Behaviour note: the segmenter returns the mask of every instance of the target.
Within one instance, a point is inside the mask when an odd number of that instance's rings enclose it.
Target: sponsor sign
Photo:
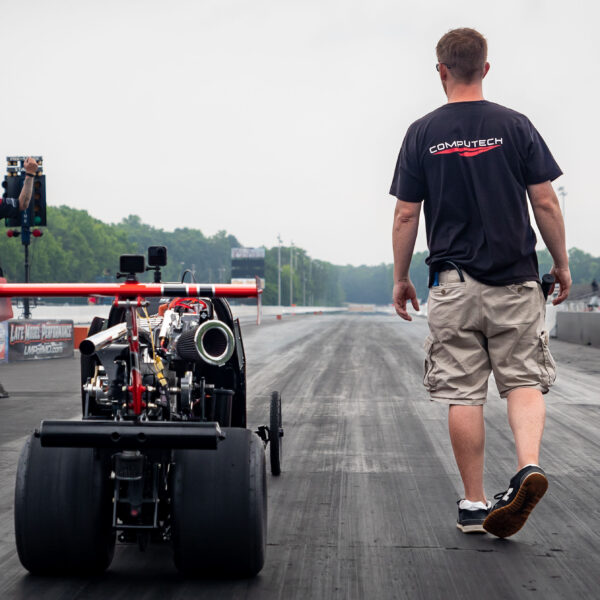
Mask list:
[[[11,320],[7,322],[8,326],[7,338],[8,344],[8,358],[9,362],[28,360],[69,357],[73,356],[74,344],[74,334],[73,321],[61,320]]]

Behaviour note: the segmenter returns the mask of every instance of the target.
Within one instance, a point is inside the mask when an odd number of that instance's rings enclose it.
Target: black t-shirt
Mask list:
[[[17,218],[20,213],[18,200],[14,198],[0,198],[0,218]]]
[[[489,101],[472,101],[446,104],[415,122],[408,129],[400,151],[390,193],[403,201],[418,202],[423,200],[429,251],[427,262],[433,270],[442,262],[450,260],[461,266],[473,277],[486,284],[500,285],[538,279],[538,265],[535,251],[536,237],[530,223],[526,192],[526,186],[558,178],[562,173],[541,136],[526,116]]]

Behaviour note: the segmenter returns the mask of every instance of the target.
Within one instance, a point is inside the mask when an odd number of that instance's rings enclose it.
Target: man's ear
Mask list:
[[[490,68],[490,66],[489,62],[486,62],[484,65],[482,80],[486,76]]]
[[[441,63],[440,64],[440,68],[439,72],[440,78],[443,82],[447,81],[448,75],[448,70],[445,64]]]

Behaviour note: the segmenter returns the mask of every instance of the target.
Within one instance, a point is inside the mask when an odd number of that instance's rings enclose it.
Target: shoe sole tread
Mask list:
[[[507,505],[503,507],[492,511],[484,521],[483,526],[486,531],[498,537],[505,538],[515,534],[523,527],[533,509],[545,493],[548,487],[548,480],[543,474],[535,472],[527,476],[521,485],[514,499]]]

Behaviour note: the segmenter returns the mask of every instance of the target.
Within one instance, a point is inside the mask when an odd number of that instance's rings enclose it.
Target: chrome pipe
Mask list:
[[[116,325],[108,329],[99,332],[83,340],[79,345],[79,349],[82,354],[89,356],[104,348],[111,343],[120,339],[126,335],[127,331],[127,326],[125,322]]]

